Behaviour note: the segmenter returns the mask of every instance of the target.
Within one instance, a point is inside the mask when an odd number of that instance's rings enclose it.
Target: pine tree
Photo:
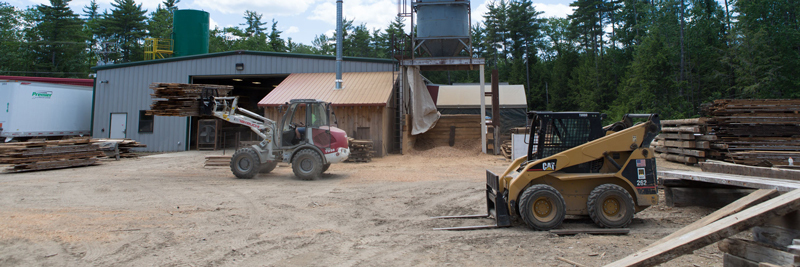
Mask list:
[[[141,4],[137,5],[134,0],[115,0],[111,4],[113,8],[110,14],[106,13],[100,21],[100,26],[101,36],[117,43],[120,52],[111,60],[122,62],[138,61],[143,60],[143,52],[142,43],[143,39],[147,34],[147,27],[145,14],[148,10],[143,10]]]
[[[180,0],[166,0],[157,6],[156,11],[150,13],[150,17],[148,20],[148,35],[153,38],[172,39],[174,11],[178,9],[176,5]]]
[[[33,70],[39,72],[46,73],[57,77],[74,76],[88,71],[88,65],[85,58],[87,36],[83,33],[83,23],[78,17],[68,6],[69,0],[51,0],[49,5],[36,5],[38,15],[35,20],[35,25],[31,31],[29,37],[31,42],[34,66]]]
[[[286,52],[287,50],[286,44],[285,44],[284,40],[280,38],[280,34],[283,32],[277,29],[277,24],[278,22],[273,19],[272,22],[271,31],[269,35],[269,47],[273,50],[271,51],[280,52]]]

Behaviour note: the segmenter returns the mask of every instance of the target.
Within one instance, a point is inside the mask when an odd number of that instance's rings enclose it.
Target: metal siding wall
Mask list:
[[[93,138],[108,138],[111,112],[127,112],[128,137],[148,146],[142,151],[152,151],[165,152],[185,150],[186,117],[169,117],[155,116],[153,133],[138,133],[138,110],[148,110],[152,101],[150,95],[152,91],[148,86],[154,82],[177,83],[187,83],[189,76],[206,75],[235,75],[308,73],[335,72],[335,60],[252,55],[242,54],[162,63],[101,70],[97,71]],[[391,71],[395,68],[389,63],[344,61],[344,72]],[[235,63],[245,63],[245,70],[240,72],[235,70]],[[101,82],[108,79],[109,83],[101,84]],[[105,129],[104,133],[99,131]]]

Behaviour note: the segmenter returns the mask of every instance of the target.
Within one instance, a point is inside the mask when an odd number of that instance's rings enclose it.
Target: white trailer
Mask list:
[[[4,137],[6,142],[16,139],[24,139],[34,137],[48,137],[89,135],[92,107],[92,99],[93,91],[91,87],[84,86],[56,84],[5,80],[0,82],[0,138],[0,143]]]

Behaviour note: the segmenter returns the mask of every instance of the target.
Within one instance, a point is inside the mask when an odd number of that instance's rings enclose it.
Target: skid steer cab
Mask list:
[[[269,173],[281,162],[290,163],[296,177],[303,180],[311,180],[319,178],[322,173],[326,171],[332,163],[338,163],[347,159],[350,154],[346,132],[336,127],[336,118],[328,102],[312,99],[294,99],[280,107],[282,115],[278,123],[250,111],[238,107],[238,97],[211,97],[205,98],[201,105],[217,118],[233,123],[247,126],[263,139],[260,143],[252,146],[239,149],[232,156],[230,165],[232,173],[238,178],[252,178],[259,173]]]
[[[447,228],[438,228],[444,230],[464,230],[511,226],[513,221],[520,219],[533,230],[547,230],[560,227],[566,215],[588,216],[599,226],[607,228],[622,228],[628,226],[635,213],[658,203],[656,164],[651,143],[660,130],[660,121],[657,114],[627,114],[619,121],[605,127],[601,125],[604,114],[593,112],[529,112],[528,116],[531,121],[527,155],[514,160],[506,170],[499,175],[487,170],[486,194],[487,215],[449,216],[438,218],[455,218],[494,217],[496,225]]]

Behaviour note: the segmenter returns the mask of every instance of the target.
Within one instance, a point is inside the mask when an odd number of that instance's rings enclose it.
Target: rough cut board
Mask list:
[[[752,207],[685,234],[670,241],[655,246],[647,250],[641,251],[605,266],[609,267],[620,266],[652,266],[663,263],[736,234],[757,225],[761,225],[771,218],[782,216],[790,212],[800,209],[800,190],[794,190]]]
[[[752,206],[763,202],[778,195],[777,191],[773,189],[760,189],[729,204],[683,228],[657,241],[642,250],[646,250],[658,245],[671,241],[673,239],[692,231],[705,226],[730,215],[741,211]]]
[[[746,175],[781,179],[800,180],[800,170],[752,166],[743,165],[724,162],[705,162],[700,164],[701,168],[704,172],[721,173],[741,175]]]
[[[800,189],[800,181],[750,176],[727,174],[700,172],[673,170],[669,171],[658,171],[658,177],[666,179],[680,179],[728,185],[732,185],[750,188],[763,189],[775,189],[784,192],[796,189]]]

